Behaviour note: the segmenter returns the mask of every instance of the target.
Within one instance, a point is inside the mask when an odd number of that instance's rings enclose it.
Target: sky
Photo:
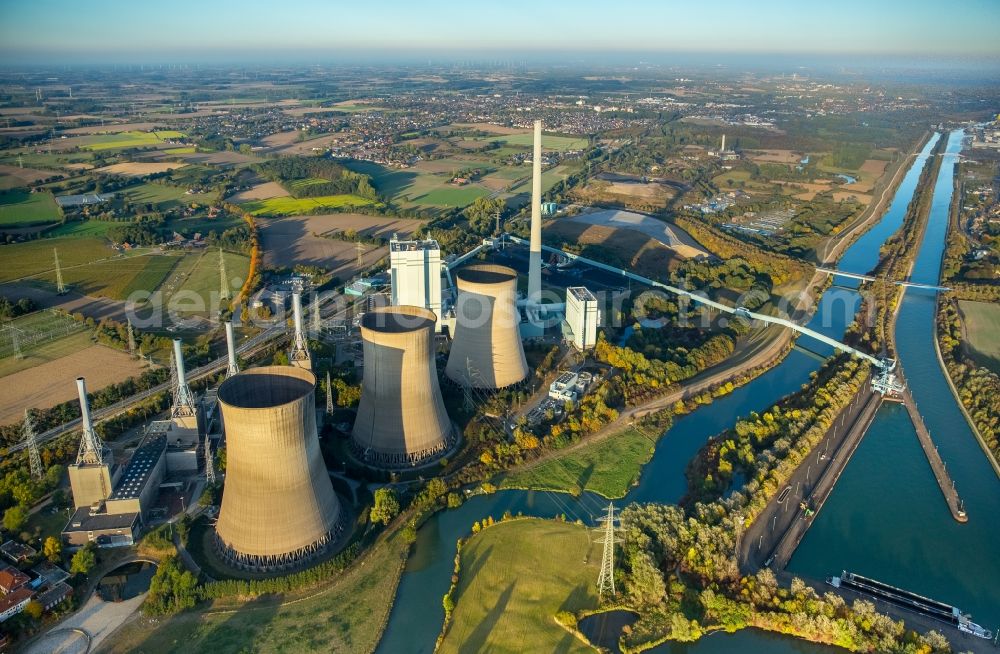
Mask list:
[[[549,55],[554,58],[572,53],[726,53],[846,55],[890,55],[953,58],[1000,59],[1000,0],[641,0],[518,0],[450,2],[435,0],[77,0],[0,0],[0,63],[149,62],[308,60],[375,57],[398,58]]]

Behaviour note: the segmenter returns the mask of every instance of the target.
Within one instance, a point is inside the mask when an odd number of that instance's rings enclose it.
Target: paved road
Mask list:
[[[855,450],[882,401],[881,396],[872,392],[867,383],[796,470],[785,485],[771,500],[742,536],[739,561],[742,569],[750,574],[765,566],[782,571],[831,492]],[[810,515],[800,507],[803,502],[814,512]]]

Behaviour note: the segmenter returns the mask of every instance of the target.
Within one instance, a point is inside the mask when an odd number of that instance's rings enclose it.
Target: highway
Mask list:
[[[542,249],[549,252],[557,253],[590,266],[618,274],[651,287],[658,288],[679,296],[687,297],[698,303],[716,310],[742,317],[748,320],[758,320],[766,323],[780,325],[796,331],[804,335],[824,343],[840,351],[846,352],[863,359],[881,369],[884,365],[881,360],[867,353],[863,352],[814,330],[787,319],[753,312],[741,307],[733,307],[717,302],[697,293],[664,284],[622,269],[552,247],[543,245]],[[529,241],[507,234],[508,239],[520,245],[529,246]]]

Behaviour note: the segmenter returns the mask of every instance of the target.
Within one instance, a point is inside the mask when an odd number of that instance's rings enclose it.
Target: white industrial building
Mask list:
[[[585,287],[568,287],[567,291],[564,329],[566,338],[573,343],[576,348],[582,350],[594,347],[597,339],[597,329],[601,318],[596,296]]]
[[[395,235],[390,242],[391,304],[395,306],[405,305],[421,307],[433,311],[437,319],[437,327],[440,328],[442,316],[441,295],[441,275],[442,271],[439,243],[435,240],[399,240]]]

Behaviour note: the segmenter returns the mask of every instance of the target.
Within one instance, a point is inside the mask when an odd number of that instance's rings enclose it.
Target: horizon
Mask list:
[[[438,0],[416,6],[396,0],[383,1],[377,9],[300,0],[275,5],[260,1],[201,3],[185,0],[122,5],[106,0],[81,4],[42,0],[31,3],[5,3],[0,10],[0,61],[3,65],[285,63],[453,61],[467,59],[562,62],[595,59],[637,63],[668,58],[729,59],[748,56],[788,60],[880,57],[874,67],[892,60],[914,59],[959,67],[1000,67],[1000,44],[992,30],[1000,21],[1000,4],[983,0],[954,3],[944,13],[933,0],[872,4],[857,0],[845,0],[839,4],[803,7],[790,0],[771,0],[763,8],[732,0],[715,1],[710,21],[701,7],[634,0],[620,4],[612,12],[594,2],[552,2],[538,8],[523,0],[511,0],[500,9],[479,7],[463,13]]]

